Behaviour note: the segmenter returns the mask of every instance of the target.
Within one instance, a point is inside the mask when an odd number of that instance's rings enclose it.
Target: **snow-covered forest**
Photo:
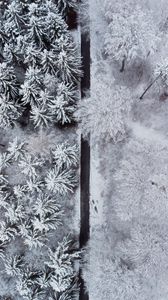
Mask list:
[[[167,282],[168,274],[168,236],[167,232],[168,202],[168,140],[167,125],[168,97],[167,38],[168,34],[167,19],[168,13],[166,1],[152,1],[148,0],[136,1],[90,0],[90,9],[91,75],[91,89],[89,97],[80,102],[80,116],[84,115],[81,128],[91,133],[91,197],[90,202],[91,208],[90,219],[91,229],[85,268],[83,275],[87,283],[90,300],[168,300]]]
[[[0,300],[157,300],[168,300],[168,223],[168,66],[168,10],[166,0],[157,1],[153,0],[89,0],[85,1],[71,0],[0,0],[0,216]]]
[[[76,15],[78,8],[77,1],[58,0],[26,1],[10,0],[12,1],[1,1],[0,12],[0,117],[0,208],[1,215],[0,230],[0,299],[22,300],[20,299],[39,300],[45,299],[54,300],[63,300],[78,299],[79,291],[79,262],[82,256],[79,247],[79,162],[80,154],[79,136],[76,130],[76,120],[74,115],[80,95],[79,83],[82,73],[80,49],[77,30],[71,30],[69,23],[69,14]]]

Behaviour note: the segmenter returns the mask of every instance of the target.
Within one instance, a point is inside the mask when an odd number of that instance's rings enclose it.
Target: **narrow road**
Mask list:
[[[90,226],[89,222],[90,208],[90,151],[89,136],[88,140],[84,140],[81,135],[81,157],[80,164],[81,168],[80,181],[80,248],[85,247],[89,239],[90,235]],[[83,70],[84,75],[81,81],[81,97],[83,98],[85,95],[85,91],[90,89],[90,42],[89,38],[85,34],[81,34],[81,54],[82,58]],[[89,296],[86,291],[84,282],[81,275],[82,270],[80,270],[80,293],[79,300],[89,300]]]
[[[90,234],[90,226],[89,222],[90,210],[90,151],[89,136],[86,142],[81,135],[81,142],[80,173],[80,234],[79,239],[80,249],[84,248],[89,240]],[[81,34],[81,49],[83,76],[81,80],[81,86],[80,84],[81,92],[81,98],[85,98],[85,91],[90,89],[90,41],[88,35]],[[83,278],[82,277],[82,266],[79,272],[80,289],[79,296],[79,300],[89,300],[89,296],[86,290]],[[77,29],[77,16],[72,9],[69,13],[67,22],[70,30]]]

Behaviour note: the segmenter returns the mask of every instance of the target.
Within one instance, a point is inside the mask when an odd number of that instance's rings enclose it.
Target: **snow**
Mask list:
[[[86,267],[84,271],[84,276],[89,292],[89,299],[94,300],[123,300],[156,300],[160,299],[167,300],[167,279],[168,247],[167,224],[168,208],[167,204],[168,186],[167,182],[168,170],[168,99],[166,95],[167,89],[160,80],[147,92],[142,101],[139,98],[153,78],[154,71],[158,62],[167,55],[167,43],[161,43],[156,53],[139,66],[135,64],[123,73],[119,72],[118,64],[112,62],[106,63],[106,57],[102,55],[104,37],[106,30],[106,24],[102,9],[103,5],[101,1],[90,0],[91,54],[91,96],[94,91],[96,82],[102,76],[104,80],[115,77],[116,82],[129,88],[131,95],[131,111],[126,121],[127,130],[124,139],[115,144],[112,140],[102,143],[101,138],[97,144],[91,138],[91,175],[90,186],[91,190],[90,201],[90,209],[91,238],[88,244],[88,250]],[[160,2],[156,1],[145,0],[140,3],[144,12],[148,7],[158,29],[167,17],[167,4],[164,0]],[[111,6],[113,3],[107,0]]]
[[[133,122],[131,121],[127,124],[129,124],[130,129],[132,129],[132,134],[139,139],[143,141],[149,142],[151,143],[158,144],[163,146],[168,147],[168,138],[165,137],[163,133],[161,133],[149,127],[147,127],[143,125],[139,122]]]
[[[98,152],[98,149],[91,149],[91,159],[90,178],[90,205],[91,209],[90,214],[90,220],[91,236],[92,234],[92,230],[98,225],[102,226],[104,217],[103,212],[103,198],[104,182],[104,178],[102,178],[100,163],[99,158],[100,160],[100,156]]]
[[[70,34],[61,12],[66,17],[68,6],[76,8],[77,0],[58,0],[59,12],[53,2],[47,0],[30,4],[25,11],[17,0],[12,0],[5,13],[1,48],[0,81],[0,209],[1,213],[0,236],[0,297],[11,297],[18,300],[32,299],[32,292],[36,294],[33,299],[70,299],[72,290],[75,295],[73,299],[78,299],[76,280],[79,269],[80,252],[76,251],[80,244],[73,245],[73,241],[78,240],[80,224],[80,196],[79,177],[80,133],[90,134],[91,161],[90,172],[90,239],[82,257],[83,274],[91,300],[167,300],[168,290],[167,280],[168,276],[168,201],[168,78],[167,55],[168,48],[167,37],[168,24],[167,17],[167,0],[145,0],[140,1],[89,0],[89,8],[85,3],[81,5],[81,16],[85,33],[90,25],[91,57],[91,89],[79,103],[77,112],[77,101],[81,99],[79,91],[81,71],[80,45],[80,27]],[[78,129],[70,123],[78,116],[81,122]],[[155,81],[141,100],[140,97],[152,81]],[[17,14],[17,18],[12,16],[13,12]],[[49,269],[49,275],[46,271],[46,265]]]

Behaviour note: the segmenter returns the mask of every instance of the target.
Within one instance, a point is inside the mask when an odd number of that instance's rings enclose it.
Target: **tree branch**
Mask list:
[[[139,99],[142,100],[144,96],[147,92],[160,77],[161,77],[162,73],[160,73],[149,85],[142,94]]]

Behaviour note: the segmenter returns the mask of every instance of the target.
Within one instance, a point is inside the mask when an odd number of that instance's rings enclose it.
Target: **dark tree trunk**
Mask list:
[[[126,58],[124,58],[122,62],[122,66],[121,67],[120,72],[124,72],[125,68],[125,66]]]
[[[163,74],[160,73],[148,86],[142,94],[139,99],[142,100],[144,96],[147,92],[154,84],[161,76]]]

